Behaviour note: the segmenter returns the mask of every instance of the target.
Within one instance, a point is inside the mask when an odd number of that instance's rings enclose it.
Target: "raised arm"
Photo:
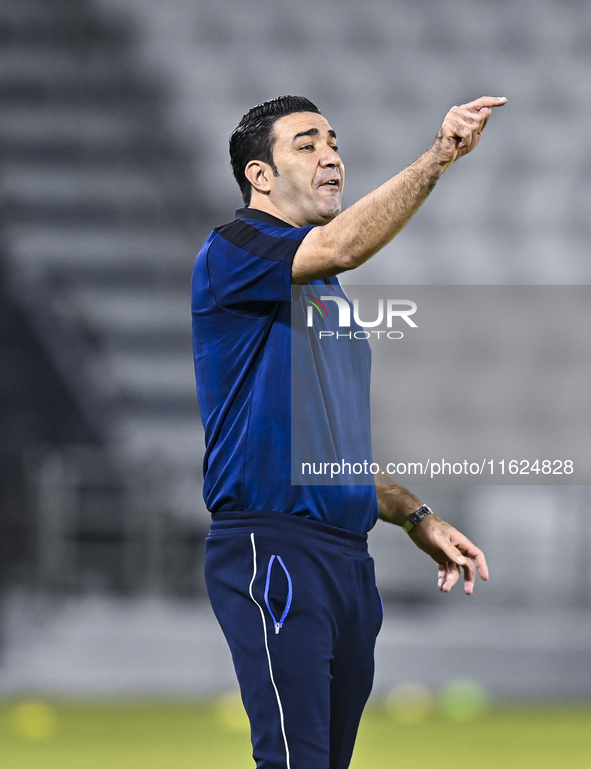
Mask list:
[[[314,228],[305,238],[296,253],[292,268],[292,282],[301,284],[316,279],[328,277],[360,266],[396,236],[418,210],[440,177],[451,164],[475,148],[490,117],[492,108],[506,104],[505,97],[482,97],[472,102],[451,108],[440,128],[433,146],[408,167],[323,226]]]

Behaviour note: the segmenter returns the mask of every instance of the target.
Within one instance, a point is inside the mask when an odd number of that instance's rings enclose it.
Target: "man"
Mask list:
[[[302,302],[297,287],[307,283],[344,298],[336,274],[358,267],[394,237],[415,214],[447,167],[476,147],[493,108],[506,103],[504,98],[485,97],[449,111],[431,148],[401,173],[341,213],[344,170],[333,129],[311,101],[288,95],[257,106],[244,116],[230,139],[231,163],[245,203],[233,222],[214,230],[199,253],[194,268],[192,298],[195,362],[199,398],[206,439],[204,496],[213,520],[206,546],[206,579],[212,605],[229,644],[251,726],[254,758],[261,769],[344,769],[349,765],[360,717],[372,685],[374,644],[382,619],[382,608],[366,543],[367,533],[379,517],[404,528],[415,543],[438,563],[438,589],[449,592],[463,571],[465,593],[472,593],[476,571],[487,580],[485,556],[468,539],[429,510],[412,493],[381,475],[374,485],[292,486],[290,400],[297,399],[306,428],[324,424],[332,444],[347,451],[356,439],[370,459],[369,421],[364,411],[356,412],[353,404],[369,400],[369,352],[359,345],[328,364],[318,349],[304,343],[301,363],[314,369],[320,405],[310,425],[306,394],[290,392],[291,308]],[[342,411],[335,411],[330,387],[338,382]]]

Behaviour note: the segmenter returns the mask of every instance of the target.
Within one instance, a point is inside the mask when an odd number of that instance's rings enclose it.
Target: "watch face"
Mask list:
[[[416,524],[417,523],[429,514],[433,512],[426,505],[422,507],[411,516],[414,520]]]

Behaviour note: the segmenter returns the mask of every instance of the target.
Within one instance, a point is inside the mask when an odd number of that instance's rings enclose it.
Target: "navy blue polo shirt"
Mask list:
[[[215,229],[206,240],[195,262],[192,283],[193,344],[198,396],[205,433],[206,448],[203,465],[205,502],[209,511],[270,511],[301,516],[361,534],[374,526],[379,512],[374,485],[358,485],[358,480],[340,485],[292,485],[292,395],[297,428],[296,459],[331,462],[372,460],[369,414],[369,383],[371,356],[368,343],[360,339],[348,344],[346,337],[338,340],[342,347],[325,345],[316,328],[307,328],[309,297],[330,294],[345,298],[337,279],[313,281],[307,289],[291,285],[291,266],[298,247],[312,226],[297,228],[256,209],[238,209],[235,221]],[[295,306],[298,338],[294,361],[297,366],[296,391],[292,394],[292,310]],[[337,326],[336,302],[333,312],[324,312],[319,321],[325,331]]]

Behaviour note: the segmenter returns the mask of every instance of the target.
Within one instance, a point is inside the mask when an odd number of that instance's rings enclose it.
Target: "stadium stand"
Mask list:
[[[167,84],[166,124],[191,157],[193,173],[221,222],[239,203],[238,191],[228,169],[226,139],[242,113],[254,104],[284,92],[303,93],[317,103],[336,129],[347,170],[346,204],[382,183],[426,148],[449,106],[486,94],[506,95],[510,102],[495,114],[481,147],[445,176],[418,215],[382,253],[342,282],[378,284],[575,284],[591,282],[588,245],[591,229],[588,213],[586,133],[591,113],[585,95],[591,82],[591,54],[585,42],[591,26],[591,8],[583,2],[451,0],[445,2],[369,0],[361,5],[353,0],[302,0],[298,3],[228,0],[202,4],[187,0],[98,0],[98,7],[129,20],[136,30],[135,51],[144,68]],[[499,500],[495,516],[500,533],[510,522],[511,511],[501,491],[425,489],[424,494],[475,538],[492,535],[488,513]],[[429,574],[416,574],[399,537],[381,528],[372,541],[385,592],[396,599],[429,595]],[[579,592],[570,590],[577,570],[586,586],[591,585],[591,558],[586,534],[569,578],[560,580],[554,568],[536,576],[546,585],[545,601],[582,600]],[[491,559],[498,565],[494,601],[511,600],[515,574],[502,534],[492,539]],[[543,512],[535,495],[520,500],[528,520],[540,514],[547,532],[560,514],[561,490],[546,490]],[[584,522],[588,507],[584,490],[571,492],[575,521]],[[538,600],[537,583],[528,581],[522,600]],[[526,562],[535,562],[537,545],[532,546]]]
[[[0,6],[0,174],[2,290],[2,420],[16,450],[3,459],[1,539],[3,577],[24,589],[10,592],[0,615],[6,626],[0,691],[201,693],[231,684],[230,664],[210,611],[173,602],[169,596],[194,596],[204,590],[197,576],[206,521],[198,481],[202,444],[191,366],[188,283],[194,252],[211,226],[226,221],[241,201],[227,165],[226,138],[243,112],[256,103],[285,92],[309,95],[336,127],[348,172],[347,203],[375,187],[427,148],[448,107],[486,92],[510,98],[475,155],[444,178],[420,214],[382,255],[352,279],[364,283],[589,283],[588,151],[591,6],[582,0],[396,0],[299,0],[296,4],[267,0],[4,0]],[[439,685],[441,660],[505,695],[567,693],[588,697],[589,633],[591,546],[587,489],[456,489],[416,489],[486,547],[494,579],[466,606],[458,593],[438,601],[431,571],[394,528],[380,527],[371,542],[384,595],[399,606],[380,636],[378,689],[400,683],[406,671],[393,664],[412,646],[423,663],[412,674],[429,685]],[[168,596],[166,601],[111,600],[122,593]],[[20,493],[26,474],[31,502],[25,514]],[[572,545],[555,555],[557,531]],[[58,597],[60,601],[37,601],[37,589]]]
[[[438,126],[450,106],[487,94],[508,96],[508,106],[497,112],[481,148],[458,169],[452,169],[417,217],[385,251],[384,255],[345,280],[367,283],[546,283],[551,284],[589,282],[591,274],[586,248],[591,229],[587,213],[585,136],[590,117],[589,99],[591,8],[580,0],[532,2],[449,0],[445,2],[369,0],[361,5],[353,0],[303,0],[297,3],[227,0],[211,3],[172,0],[164,4],[149,0],[98,0],[101,7],[133,19],[138,33],[136,49],[145,67],[168,83],[168,124],[190,153],[200,182],[224,220],[238,200],[228,169],[225,139],[242,113],[254,104],[284,92],[303,93],[316,102],[336,129],[347,168],[346,203],[351,203],[408,164],[431,143]]]
[[[533,4],[453,1],[443,4],[418,3],[369,0],[361,7],[350,0],[283,4],[226,0],[213,4],[174,0],[163,4],[148,0],[69,0],[7,0],[1,8],[0,121],[4,267],[10,290],[104,454],[97,464],[115,466],[129,488],[152,489],[142,496],[193,531],[197,542],[206,523],[197,481],[202,443],[191,368],[187,297],[192,257],[208,228],[228,218],[240,199],[228,169],[225,140],[241,113],[254,103],[286,91],[305,93],[318,102],[337,129],[348,171],[348,203],[370,190],[423,150],[448,106],[486,92],[507,94],[510,101],[460,175],[453,169],[418,216],[384,254],[345,280],[373,283],[573,283],[589,281],[585,138],[589,101],[571,96],[587,92],[591,60],[584,40],[591,18],[586,4],[546,2]],[[67,450],[62,460],[88,477],[88,450]],[[402,567],[387,577],[394,594],[408,594]]]
[[[3,268],[9,293],[28,323],[93,439],[95,461],[89,461],[90,445],[68,449],[61,458],[67,477],[81,477],[77,488],[68,480],[66,487],[79,497],[85,484],[102,486],[107,465],[126,489],[152,489],[148,505],[185,521],[178,536],[192,541],[202,508],[197,477],[202,445],[191,358],[189,283],[195,245],[202,235],[199,225],[204,212],[186,172],[187,159],[162,126],[162,89],[142,77],[133,64],[129,28],[101,17],[84,0],[18,1],[3,3],[0,12],[0,117]],[[75,541],[81,563],[86,524],[72,517],[63,523],[63,537]],[[40,479],[45,477],[43,453],[33,448],[48,436],[31,435],[29,450],[39,467],[28,471]],[[67,559],[63,563],[62,587],[75,586],[79,578],[68,574]],[[103,533],[95,531],[94,540],[114,541],[106,521]],[[138,521],[127,540],[137,539],[145,523]],[[55,464],[55,456],[48,450],[48,464]],[[48,550],[49,544],[40,537],[39,546]]]

